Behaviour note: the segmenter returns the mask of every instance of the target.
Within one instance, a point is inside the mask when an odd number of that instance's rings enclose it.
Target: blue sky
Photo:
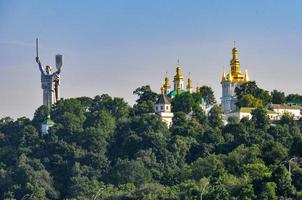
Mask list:
[[[23,116],[31,117],[34,111],[42,103],[42,90],[40,84],[40,75],[34,59],[35,55],[35,36],[40,38],[40,57],[43,65],[48,64],[54,66],[54,56],[58,53],[63,54],[63,60],[61,94],[63,98],[83,96],[93,96],[104,93],[125,98],[132,105],[136,97],[132,95],[132,91],[139,86],[150,84],[153,90],[158,92],[166,70],[171,78],[174,74],[177,61],[179,58],[185,78],[190,71],[194,85],[209,85],[214,89],[218,102],[221,94],[220,82],[223,66],[228,69],[234,39],[239,49],[242,70],[248,69],[251,79],[255,80],[262,87],[268,90],[276,89],[291,93],[301,93],[302,79],[300,78],[302,71],[302,28],[301,24],[302,14],[302,1],[260,0],[249,1],[229,0],[186,0],[154,0],[150,1],[132,0],[93,1],[59,0],[23,0],[18,1],[10,0],[0,0],[0,117],[11,116],[15,118]]]

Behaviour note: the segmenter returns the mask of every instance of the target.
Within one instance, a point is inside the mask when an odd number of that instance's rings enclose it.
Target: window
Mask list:
[[[169,106],[166,106],[166,110],[169,110]]]
[[[161,110],[164,110],[164,108],[165,107],[161,106]]]

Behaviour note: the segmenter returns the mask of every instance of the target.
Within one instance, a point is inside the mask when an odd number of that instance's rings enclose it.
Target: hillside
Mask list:
[[[258,108],[253,111],[251,120],[230,118],[228,125],[223,124],[219,106],[214,106],[207,116],[198,106],[191,102],[191,116],[186,114],[177,100],[179,107],[175,110],[172,127],[168,129],[159,116],[152,114],[157,95],[151,91],[140,88],[135,92],[139,97],[137,103],[132,108],[121,98],[113,98],[107,95],[97,96],[93,98],[83,97],[62,100],[49,111],[45,105],[37,109],[32,120],[25,118],[14,120],[8,117],[0,120],[0,199],[120,199],[200,199],[202,194],[203,200],[247,200],[302,199],[302,170],[300,156],[302,156],[302,142],[301,123],[288,115],[283,116],[278,125],[271,125],[264,108]],[[49,114],[55,124],[46,135],[41,135],[41,125]]]

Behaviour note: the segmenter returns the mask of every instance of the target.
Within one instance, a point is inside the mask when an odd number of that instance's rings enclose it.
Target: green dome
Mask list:
[[[51,126],[55,124],[49,117],[48,119],[43,122],[43,124],[50,125]]]
[[[174,97],[178,95],[177,90],[173,90],[168,94],[169,95],[167,96]],[[179,92],[179,94],[186,92],[186,90],[181,89]]]

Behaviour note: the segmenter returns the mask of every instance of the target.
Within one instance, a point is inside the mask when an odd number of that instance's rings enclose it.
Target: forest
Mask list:
[[[194,94],[183,93],[172,99],[172,109],[174,114],[172,127],[168,129],[159,116],[153,113],[158,94],[152,91],[149,86],[138,87],[133,93],[137,98],[136,104],[130,106],[125,100],[105,94],[92,97],[85,97],[62,99],[49,110],[45,105],[37,108],[32,119],[24,117],[14,119],[7,117],[0,119],[0,199],[12,200],[17,199],[43,200],[47,199],[86,200],[151,200],[155,199],[164,200],[275,200],[302,199],[302,121],[295,121],[291,115],[285,114],[278,123],[272,124],[266,114],[265,103],[284,103],[288,101],[298,101],[302,99],[299,94],[284,95],[284,93],[276,90],[269,92],[258,87],[254,81],[236,88],[238,99],[238,106],[252,106],[257,107],[252,113],[252,119],[229,118],[227,124],[224,123],[219,106],[210,87],[204,86]],[[41,125],[49,116],[56,123],[50,129],[48,134],[41,134]],[[198,104],[200,97],[204,98],[207,105],[212,107],[207,115]]]

